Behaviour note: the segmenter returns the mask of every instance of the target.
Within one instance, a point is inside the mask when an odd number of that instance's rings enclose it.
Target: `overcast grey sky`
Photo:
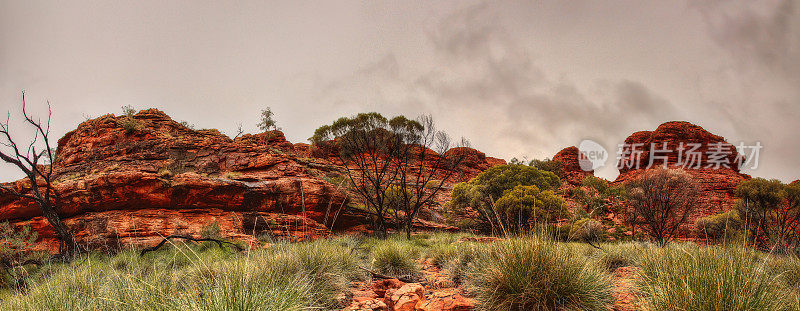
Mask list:
[[[90,1],[0,1],[0,6],[0,109],[18,117],[21,90],[26,90],[29,103],[39,113],[46,99],[53,104],[53,132],[58,138],[88,117],[119,112],[122,105],[159,108],[177,120],[231,134],[241,122],[246,131],[255,132],[260,109],[271,106],[278,124],[292,142],[305,142],[315,128],[340,116],[366,111],[405,115],[432,114],[442,129],[457,137],[464,136],[487,155],[509,159],[513,157],[544,158],[584,139],[595,139],[611,150],[633,131],[655,129],[662,121],[688,120],[732,142],[762,142],[759,169],[746,173],[789,181],[800,178],[800,14],[799,1],[469,1],[314,1]],[[20,177],[12,168],[0,163],[0,181]],[[597,172],[601,177],[614,178],[617,170],[608,167]]]

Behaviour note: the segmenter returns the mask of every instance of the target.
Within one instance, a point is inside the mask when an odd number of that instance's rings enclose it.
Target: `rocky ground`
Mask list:
[[[420,283],[405,283],[396,279],[382,279],[368,283],[356,282],[352,284],[350,303],[351,304],[342,311],[466,311],[475,310],[478,302],[468,296],[462,287],[455,285],[450,279],[446,272],[427,261],[421,262],[423,269],[424,281]],[[612,288],[614,300],[613,310],[620,311],[632,311],[639,310],[636,306],[638,297],[635,291],[634,284],[636,277],[636,267],[618,267],[613,273],[614,283]]]

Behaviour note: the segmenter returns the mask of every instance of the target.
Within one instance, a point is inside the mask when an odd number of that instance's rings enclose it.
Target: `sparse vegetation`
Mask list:
[[[122,109],[124,118],[122,122],[122,126],[126,133],[126,134],[130,135],[140,130],[142,126],[140,121],[136,120],[134,116],[137,112],[132,106],[128,105],[126,106],[122,106]]]
[[[744,225],[749,232],[750,242],[762,246],[769,246],[784,250],[800,247],[800,182],[794,182],[787,185],[776,179],[769,180],[761,178],[753,178],[739,184],[736,189],[736,195],[740,198],[736,203],[736,209]]]
[[[640,295],[636,310],[797,310],[800,261],[796,256],[775,255],[742,245],[702,246],[690,243],[660,245],[641,242],[587,244],[556,242],[543,235],[510,237],[494,242],[462,241],[466,234],[435,233],[413,235],[411,241],[398,234],[385,239],[342,237],[298,243],[277,243],[265,248],[254,248],[238,253],[208,244],[188,245],[178,242],[142,256],[134,248],[114,254],[84,254],[69,263],[47,262],[40,266],[23,265],[12,283],[0,284],[0,310],[338,310],[345,306],[339,298],[350,290],[352,281],[367,281],[371,276],[360,267],[387,275],[413,278],[424,283],[423,262],[430,262],[464,289],[466,295],[478,300],[478,308],[484,310],[606,310],[614,306],[613,283],[617,268],[630,267],[637,277],[629,290]],[[217,227],[212,222],[204,230],[204,235],[217,236]]]
[[[274,114],[269,106],[261,111],[260,121],[257,126],[261,130],[265,132],[275,130],[280,130],[280,128],[276,126],[275,120],[273,118]]]
[[[354,199],[365,208],[360,212],[368,213],[375,231],[384,236],[392,226],[404,230],[408,239],[410,239],[413,223],[421,209],[434,205],[434,199],[446,180],[456,173],[458,167],[468,154],[463,148],[468,144],[463,138],[453,149],[449,136],[442,131],[438,131],[431,116],[421,116],[415,121],[401,115],[388,119],[379,113],[371,112],[338,119],[331,124],[318,127],[310,139],[314,147],[320,150],[329,150],[342,164]],[[440,183],[436,186],[430,184],[434,179]]]

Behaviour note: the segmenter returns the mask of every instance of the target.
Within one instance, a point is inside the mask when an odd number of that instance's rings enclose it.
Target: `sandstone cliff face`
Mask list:
[[[579,149],[574,146],[570,146],[559,151],[552,159],[554,161],[558,161],[563,163],[561,181],[577,187],[586,176],[593,175],[593,171],[585,171],[581,168],[579,160]]]
[[[329,233],[329,228],[354,226],[365,220],[339,210],[346,205],[347,197],[340,189],[326,181],[326,176],[341,169],[326,158],[313,158],[308,145],[288,143],[280,131],[243,136],[233,140],[215,130],[192,130],[174,121],[161,111],[152,109],[139,112],[132,118],[109,115],[86,121],[58,141],[56,189],[62,197],[60,213],[80,244],[91,248],[152,245],[168,234],[185,234],[198,236],[205,224],[218,223],[222,236],[254,242],[258,235],[300,240]],[[18,226],[29,224],[41,234],[36,248],[54,251],[60,243],[34,203],[7,195],[0,195],[0,221],[9,221]],[[469,178],[490,165],[483,153],[475,152],[480,155],[461,178]],[[14,183],[15,188],[25,193],[30,188],[23,179]]]
[[[635,178],[639,174],[649,169],[666,166],[672,168],[684,168],[702,187],[701,201],[688,222],[687,229],[691,230],[694,226],[694,222],[697,218],[714,214],[731,209],[735,201],[734,190],[739,183],[751,177],[740,173],[738,165],[742,158],[737,152],[735,147],[726,141],[723,137],[710,133],[701,127],[687,122],[675,122],[663,123],[654,131],[643,131],[634,133],[625,140],[625,144],[629,146],[636,145],[635,150],[641,152],[639,157],[641,160],[639,169],[632,165],[620,168],[620,173],[615,182],[622,183]],[[697,156],[693,159],[687,159],[688,150],[680,151],[681,145],[686,149],[692,149],[691,144],[699,147],[694,151]],[[626,157],[630,164],[634,162],[633,152]],[[699,168],[691,161],[699,160]],[[729,164],[717,167],[716,162]],[[651,158],[653,159],[651,168],[647,168]],[[717,148],[726,152],[718,152]]]

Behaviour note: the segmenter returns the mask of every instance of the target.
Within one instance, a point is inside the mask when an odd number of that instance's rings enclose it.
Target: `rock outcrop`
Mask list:
[[[312,157],[309,145],[289,143],[279,130],[231,139],[215,130],[193,130],[175,121],[159,110],[149,109],[130,117],[109,115],[85,121],[58,141],[55,186],[61,197],[60,214],[81,244],[91,248],[152,245],[163,236],[174,234],[199,235],[205,225],[216,223],[223,237],[255,241],[255,236],[267,235],[295,240],[301,240],[328,234],[330,228],[355,226],[365,221],[361,218],[340,211],[347,199],[343,191],[326,181],[330,174],[338,172],[342,168],[325,158]],[[3,194],[0,198],[0,221],[9,221],[17,226],[30,224],[40,235],[36,248],[53,251],[58,249],[59,242],[37,206],[31,201]],[[492,159],[475,150],[462,178],[470,178],[482,169],[488,168]],[[20,192],[31,191],[24,179],[11,184]]]
[[[574,146],[570,146],[559,151],[552,159],[554,161],[562,162],[562,172],[561,176],[562,181],[577,187],[586,176],[593,175],[594,171],[586,171],[581,168],[579,160],[580,158],[580,152],[578,148]]]
[[[739,165],[745,158],[737,152],[736,148],[720,136],[710,133],[701,127],[687,122],[674,121],[662,124],[654,131],[642,131],[634,133],[625,140],[624,156],[620,165],[620,173],[615,182],[623,183],[635,178],[644,171],[659,167],[682,168],[700,184],[702,189],[701,201],[687,222],[687,229],[691,230],[697,218],[714,214],[731,209],[735,201],[734,190],[739,183],[751,177],[739,172]]]

